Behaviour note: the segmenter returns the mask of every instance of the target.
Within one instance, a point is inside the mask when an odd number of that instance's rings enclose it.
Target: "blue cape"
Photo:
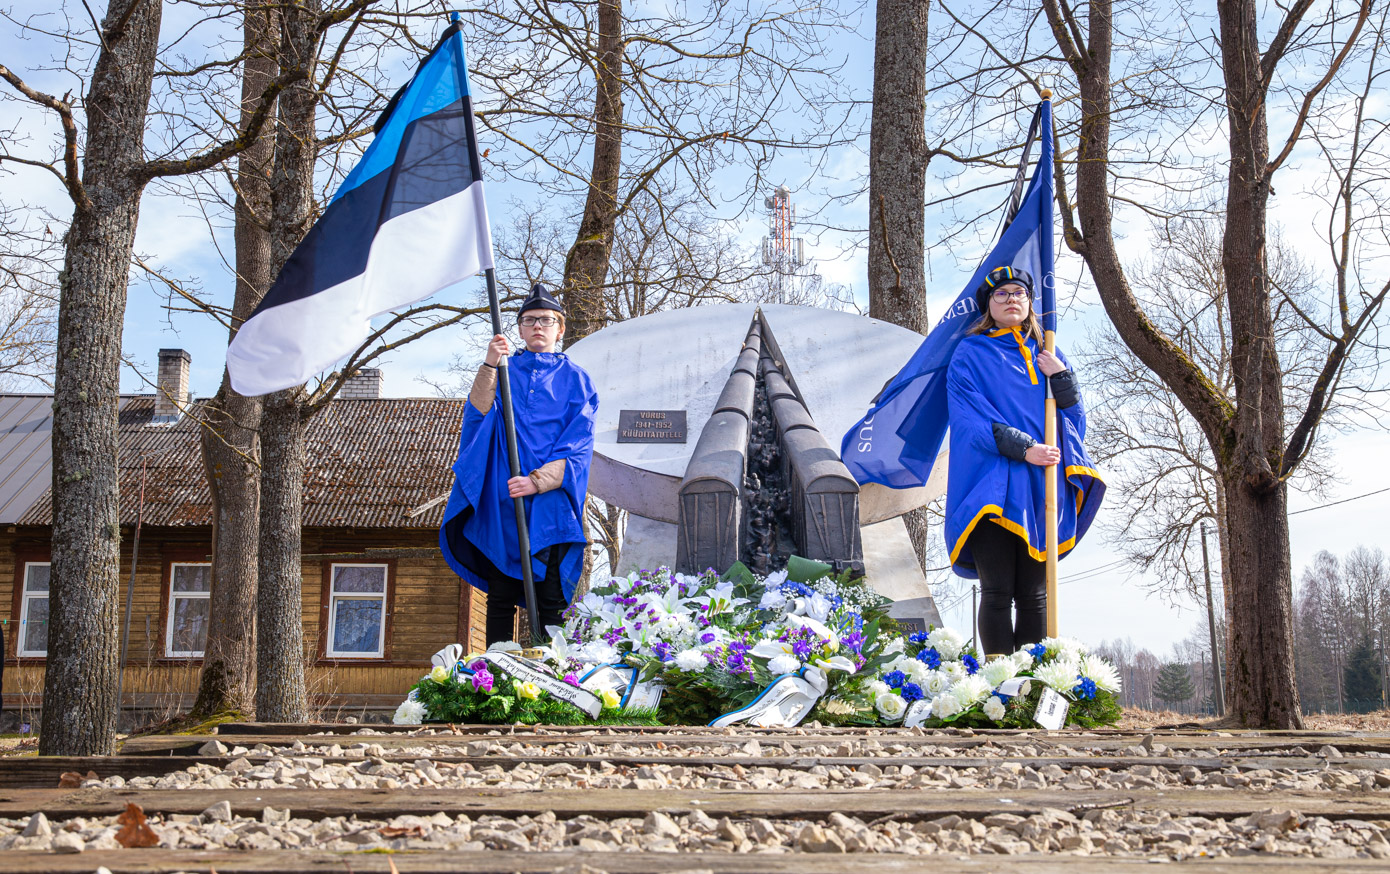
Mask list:
[[[1046,560],[1045,505],[1045,468],[1000,456],[992,431],[995,421],[1014,427],[1043,442],[1046,377],[1035,364],[1038,344],[1018,330],[1000,329],[989,333],[964,337],[955,351],[947,372],[950,442],[945,535],[953,570],[961,577],[978,578],[974,558],[966,541],[976,525],[991,518],[1025,540],[1034,559]],[[1100,505],[1106,487],[1083,447],[1086,420],[1082,402],[1058,412],[1061,462],[1056,468],[1059,481],[1059,558],[1072,549],[1086,533]]]
[[[510,375],[521,469],[523,476],[551,461],[563,458],[566,462],[562,487],[525,498],[534,579],[545,577],[547,549],[559,550],[561,582],[566,599],[570,601],[581,572],[586,539],[582,523],[591,461],[598,397],[589,375],[562,353],[535,353],[525,350],[516,353],[498,375]],[[455,479],[440,529],[440,547],[446,561],[461,577],[482,591],[487,591],[488,562],[513,580],[522,578],[514,502],[506,493],[510,470],[499,400],[483,415],[469,403],[465,407]]]

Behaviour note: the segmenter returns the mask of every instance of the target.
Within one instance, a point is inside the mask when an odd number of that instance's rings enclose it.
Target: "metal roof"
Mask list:
[[[456,456],[465,399],[335,399],[309,421],[305,466],[303,527],[432,528],[440,525]],[[211,504],[201,456],[197,404],[175,424],[152,424],[154,397],[122,396],[119,416],[121,472],[120,523],[134,524],[140,505],[141,461],[146,467],[142,524],[160,526],[210,526]],[[51,395],[0,395],[0,524],[51,525]]]

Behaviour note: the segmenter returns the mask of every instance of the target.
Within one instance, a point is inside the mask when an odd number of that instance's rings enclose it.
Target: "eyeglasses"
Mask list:
[[[556,317],[550,316],[530,316],[522,317],[519,321],[520,325],[527,327],[539,326],[544,327],[551,327],[556,325],[560,320]]]
[[[1000,303],[1005,303],[1012,299],[1027,299],[1029,295],[1028,291],[1024,289],[1020,289],[1011,291],[1003,288],[995,290],[992,294],[993,300]]]

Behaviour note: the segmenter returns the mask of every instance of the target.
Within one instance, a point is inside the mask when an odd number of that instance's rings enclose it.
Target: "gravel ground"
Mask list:
[[[196,816],[177,815],[149,822],[166,848],[263,850],[318,849],[329,851],[408,850],[578,850],[582,852],[898,853],[915,855],[1052,853],[1169,859],[1267,854],[1329,858],[1390,859],[1390,822],[1333,821],[1303,817],[1294,811],[1270,809],[1238,822],[1096,809],[1079,818],[1063,810],[1049,810],[1027,817],[1000,813],[977,821],[951,815],[924,822],[864,821],[835,812],[825,821],[711,818],[698,811],[674,818],[655,811],[643,819],[600,820],[587,815],[563,820],[548,812],[535,817],[403,816],[376,821],[337,817],[320,820],[290,819],[289,812],[266,807],[259,819],[232,816],[225,801]],[[40,813],[27,820],[0,820],[0,850],[47,850],[59,853],[118,848],[115,818],[75,819],[55,826]]]

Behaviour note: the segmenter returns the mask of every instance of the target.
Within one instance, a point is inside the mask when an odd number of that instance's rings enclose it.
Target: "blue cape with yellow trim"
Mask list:
[[[562,487],[525,498],[534,578],[543,578],[550,549],[561,550],[560,573],[565,598],[571,600],[582,567],[585,538],[582,522],[591,462],[598,396],[589,375],[562,353],[535,353],[525,350],[514,355],[498,376],[510,375],[521,470],[524,475],[557,458],[566,460]],[[486,592],[489,563],[511,579],[522,578],[514,504],[506,489],[510,473],[500,401],[483,414],[468,403],[465,408],[458,459],[453,468],[455,479],[440,530],[440,547],[446,561],[465,581]]]
[[[945,535],[953,570],[959,577],[978,578],[974,558],[966,542],[975,525],[992,518],[1025,540],[1034,559],[1046,559],[1045,506],[1045,468],[999,455],[992,431],[995,421],[1014,427],[1043,442],[1046,377],[1036,365],[1037,343],[1018,330],[1001,329],[986,335],[967,335],[955,350],[947,372],[950,443]],[[1056,469],[1059,480],[1059,559],[1075,546],[1088,530],[1102,499],[1106,487],[1084,449],[1086,418],[1082,402],[1058,412],[1058,429],[1062,460]]]

